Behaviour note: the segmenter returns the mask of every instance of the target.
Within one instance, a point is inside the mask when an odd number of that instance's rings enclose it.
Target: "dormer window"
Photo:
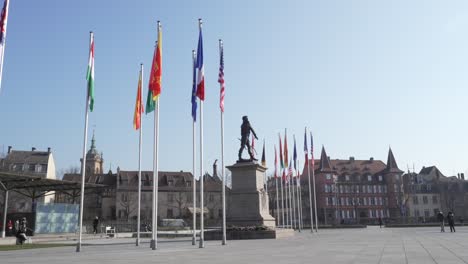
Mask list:
[[[172,180],[168,180],[168,186],[173,186],[174,185],[174,181]]]
[[[367,179],[369,182],[372,181],[372,177],[373,176],[369,175],[368,174]]]
[[[191,181],[187,181],[186,184],[187,187],[191,187],[192,186],[192,182]]]

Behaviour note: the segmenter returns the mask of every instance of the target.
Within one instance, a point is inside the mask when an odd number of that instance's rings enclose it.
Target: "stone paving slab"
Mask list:
[[[222,246],[220,241],[205,241],[205,249],[200,249],[196,246],[192,246],[190,240],[176,239],[172,240],[160,239],[158,245],[158,249],[154,251],[149,249],[149,239],[143,239],[140,247],[134,246],[134,239],[108,239],[83,241],[88,245],[83,247],[81,253],[76,253],[74,247],[68,247],[0,252],[0,264],[19,263],[49,264],[98,263],[172,263],[238,263],[242,264],[255,263],[271,263],[275,264],[290,263],[422,263],[441,263],[445,264],[458,263],[468,263],[468,227],[458,227],[456,233],[440,233],[437,227],[409,228],[387,228],[369,227],[365,229],[325,229],[313,234],[308,230],[298,233],[293,237],[274,240],[256,240],[228,241],[228,245]]]

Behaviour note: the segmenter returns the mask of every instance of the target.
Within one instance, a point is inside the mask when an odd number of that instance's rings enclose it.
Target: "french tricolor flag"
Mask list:
[[[202,33],[202,29],[200,25],[199,39],[197,53],[197,60],[196,64],[197,72],[197,89],[196,94],[200,99],[200,100],[204,101],[205,97],[204,80],[204,74],[203,53],[203,48]]]

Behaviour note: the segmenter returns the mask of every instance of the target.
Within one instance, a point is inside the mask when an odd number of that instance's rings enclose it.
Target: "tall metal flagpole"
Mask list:
[[[192,212],[193,220],[193,228],[192,245],[196,245],[196,179],[195,174],[196,176],[196,122],[194,118],[191,119],[193,119],[192,126],[193,136],[192,134],[193,147],[192,151],[193,157],[193,164],[192,168],[193,180],[193,198],[192,196],[193,202],[193,214]],[[196,54],[195,50],[192,50],[193,67],[193,74],[194,72],[193,80],[193,84],[195,87],[196,83],[195,76],[196,58]]]
[[[281,218],[282,222],[282,226],[284,229],[285,223],[285,216],[284,199],[284,193],[283,182],[283,178],[282,175],[280,180],[281,196],[281,203],[282,211],[281,209],[282,216]],[[284,174],[284,171],[283,172]]]
[[[200,197],[201,210],[200,219],[200,233],[199,248],[204,248],[204,186],[203,165],[203,112],[203,100],[200,99]],[[202,26],[202,19],[199,19],[199,28],[201,32]]]
[[[276,180],[276,185],[275,183],[276,189],[276,208],[277,224],[279,227],[280,223],[280,219],[279,204],[278,183],[278,179],[276,175],[275,175],[276,177],[275,182]]]
[[[222,227],[222,245],[226,245],[226,212],[225,203],[226,205],[225,196],[225,181],[224,148],[224,107],[223,105],[223,109],[220,109],[221,115],[221,164],[222,186],[222,211],[223,216],[222,222],[223,220]],[[220,89],[221,89],[220,95],[220,104],[223,99],[222,97],[224,96],[222,90],[224,86],[224,77],[223,77]],[[220,56],[224,56],[222,55],[223,47],[223,43],[221,39],[219,39],[219,46]],[[224,58],[220,57],[221,64]],[[220,75],[225,74],[220,71]],[[223,103],[224,105],[224,100]]]
[[[4,13],[5,11],[5,17],[3,23],[3,31],[2,35],[3,33],[2,39],[3,37],[3,43],[1,52],[0,69],[0,94],[1,92],[1,88],[3,72],[3,68],[5,52],[6,40],[7,25],[9,5],[9,0],[5,0],[5,8]]]
[[[313,232],[313,208],[312,199],[311,186],[310,169],[310,162],[311,161],[307,160],[308,177],[308,183],[309,197],[310,215],[311,232]],[[313,156],[312,158],[312,162],[315,162]],[[307,128],[306,129],[307,131]]]
[[[313,191],[314,189],[314,204],[315,222],[315,227],[317,233],[318,231],[318,220],[317,211],[316,194],[315,176],[315,166],[314,164],[314,168],[312,171]],[[311,151],[312,155],[311,155],[313,160],[314,158],[313,151],[313,143],[311,147],[312,148]],[[311,134],[311,141],[312,139],[312,132]],[[315,161],[311,161],[313,162]]]
[[[295,186],[296,190],[297,204],[297,217],[298,221],[297,225],[300,233],[302,228],[301,223],[301,218],[302,220],[301,214],[300,195],[299,189],[300,175],[299,173],[300,169],[299,160],[297,160],[297,176]]]
[[[292,176],[291,174],[288,178],[288,187],[289,199],[288,203],[289,209],[288,207],[289,214],[289,218],[290,228],[294,227],[293,226],[292,219],[293,221],[292,215],[293,211],[292,210],[292,199],[291,184],[291,180]],[[288,172],[289,174],[289,171]]]
[[[140,233],[141,211],[141,168],[142,146],[142,126],[141,109],[140,109],[142,102],[140,101],[140,102],[136,102],[140,104],[140,105],[137,110],[139,111],[140,124],[139,133],[139,154],[138,175],[138,193],[137,224],[137,231],[136,246],[140,246]],[[140,78],[141,82],[140,87],[144,87],[143,84],[143,63],[141,63],[140,74]],[[140,98],[141,101],[141,91],[139,88]]]
[[[157,232],[158,226],[157,228],[158,220],[157,222],[158,216],[158,193],[159,177],[158,173],[159,169],[158,157],[159,133],[159,115],[160,105],[159,94],[156,99],[155,106],[154,129],[154,133],[155,137],[154,141],[154,145],[153,176],[153,204],[152,235],[152,239],[150,245],[152,250],[157,250]],[[161,29],[161,24],[158,20],[158,36]],[[162,65],[157,65],[160,67]],[[158,42],[160,41],[158,38]]]
[[[85,125],[84,129],[83,150],[81,172],[81,185],[80,202],[79,225],[79,237],[77,245],[76,252],[81,252],[82,236],[83,215],[84,203],[85,178],[86,159],[87,137],[88,126],[88,122],[89,100],[90,100],[89,95],[89,89],[87,89],[86,97],[85,112]],[[90,33],[90,49],[92,44],[94,36],[92,30]],[[90,53],[90,57],[95,55]]]
[[[2,236],[0,237],[4,238],[6,237],[7,223],[8,202],[9,196],[9,191],[0,181],[0,186],[1,184],[4,189],[5,193],[4,200],[4,206],[3,219],[3,223]]]
[[[292,199],[293,219],[293,229],[296,229],[297,218],[296,215],[296,201],[295,203],[296,198],[295,191],[295,181],[296,181],[295,177],[291,180],[292,184]],[[294,172],[295,174],[295,171]]]

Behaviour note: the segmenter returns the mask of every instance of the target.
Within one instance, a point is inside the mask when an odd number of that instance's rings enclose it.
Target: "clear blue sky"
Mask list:
[[[241,117],[247,114],[260,139],[266,138],[268,165],[272,166],[273,144],[277,142],[278,133],[288,128],[290,150],[293,133],[298,139],[299,156],[303,165],[302,140],[305,125],[313,130],[317,153],[323,143],[331,158],[385,159],[390,145],[401,169],[415,165],[417,171],[423,166],[436,165],[447,175],[467,171],[468,127],[466,120],[468,92],[468,1],[460,1],[155,1],[151,0],[131,1],[61,1],[57,0],[27,1],[12,0],[10,6],[2,89],[0,96],[0,147],[12,145],[14,149],[52,148],[58,169],[78,166],[82,150],[87,59],[90,29],[95,32],[95,80],[96,88],[95,111],[89,115],[90,135],[95,126],[98,149],[103,152],[106,172],[112,162],[112,169],[136,170],[138,158],[138,134],[132,127],[134,105],[140,62],[145,64],[144,95],[146,100],[148,75],[156,38],[156,21],[161,20],[163,27],[163,91],[161,96],[160,129],[160,169],[191,171],[192,127],[190,112],[191,78],[191,50],[196,48],[198,33],[197,18],[203,18],[206,90],[205,113],[205,168],[210,171],[214,159],[220,159],[220,127],[218,71],[218,38],[224,39],[226,92],[225,135],[226,165],[232,164],[237,158]],[[143,169],[152,170],[153,116],[143,118],[144,144]]]

